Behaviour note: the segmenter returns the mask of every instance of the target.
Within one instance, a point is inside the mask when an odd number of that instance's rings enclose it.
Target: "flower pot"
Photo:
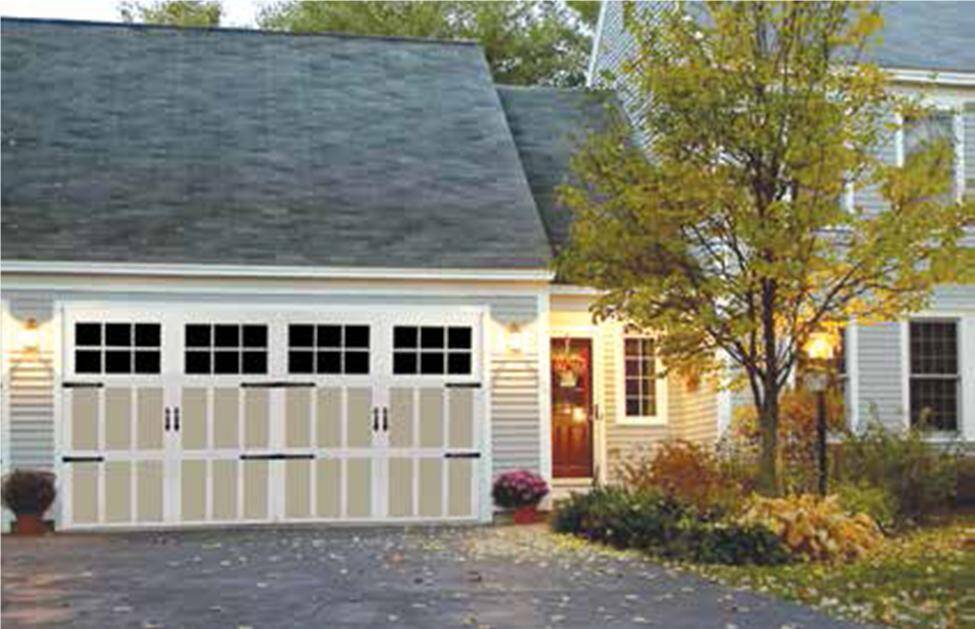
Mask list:
[[[14,530],[17,535],[28,535],[33,536],[46,534],[48,529],[41,516],[36,514],[17,514]]]
[[[537,505],[527,505],[515,509],[513,517],[515,524],[533,524],[539,521],[539,515],[537,509]]]

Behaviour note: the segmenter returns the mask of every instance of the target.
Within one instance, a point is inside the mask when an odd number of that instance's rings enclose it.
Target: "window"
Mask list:
[[[419,374],[424,375],[468,375],[472,373],[472,327],[463,327],[395,326],[393,332],[393,373],[399,375]]]
[[[366,325],[325,325],[295,324],[288,327],[288,371],[292,374],[369,374],[370,327]]]
[[[954,149],[956,141],[954,129],[954,113],[947,111],[936,111],[930,115],[920,118],[905,120],[903,134],[903,153],[905,161],[909,160],[912,156],[925,150],[935,143],[948,141]],[[952,175],[949,200],[958,198],[959,189],[956,170],[959,165],[953,154],[953,162],[951,168]]]
[[[910,417],[912,425],[921,425],[935,430],[954,431],[958,425],[959,372],[957,321],[913,321],[909,323],[910,383]]]
[[[75,374],[159,374],[161,369],[161,325],[157,323],[125,323],[77,322],[75,326]]]
[[[628,336],[624,340],[624,376],[625,414],[626,418],[633,419],[656,417],[658,413],[657,375],[655,349],[653,338]]]
[[[186,324],[185,329],[185,374],[267,374],[268,340],[267,325],[215,324]]]

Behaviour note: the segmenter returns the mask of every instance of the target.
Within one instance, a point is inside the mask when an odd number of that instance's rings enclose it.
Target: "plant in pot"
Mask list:
[[[549,489],[545,480],[537,474],[528,470],[518,470],[504,473],[496,478],[492,490],[492,497],[498,506],[508,509],[514,509],[514,521],[518,524],[530,524],[538,521],[537,505],[548,494]]]
[[[56,496],[55,475],[48,472],[29,470],[16,470],[3,478],[2,489],[2,504],[16,515],[15,533],[27,535],[39,535],[46,532],[47,528],[42,519],[44,514],[53,502]]]

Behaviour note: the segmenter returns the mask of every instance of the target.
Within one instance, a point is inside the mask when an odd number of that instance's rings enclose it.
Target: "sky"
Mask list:
[[[60,18],[99,21],[120,21],[118,6],[121,0],[1,0],[0,5],[0,15],[14,17]],[[260,6],[267,4],[269,0],[223,0],[224,17],[222,26],[254,26],[256,14]]]

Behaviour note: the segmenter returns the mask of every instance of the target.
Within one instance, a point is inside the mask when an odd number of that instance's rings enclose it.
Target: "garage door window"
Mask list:
[[[161,325],[157,323],[79,322],[75,324],[75,374],[160,374],[161,353],[160,349],[161,333]]]
[[[324,325],[296,324],[289,326],[288,341],[289,346],[288,361],[289,374],[368,374],[370,358],[370,330],[368,325]]]
[[[395,326],[393,337],[394,354],[393,359],[393,373],[399,375],[419,374],[424,375],[470,375],[472,370],[472,327]]]
[[[268,341],[267,325],[217,324],[186,324],[185,329],[185,374],[267,374]]]

